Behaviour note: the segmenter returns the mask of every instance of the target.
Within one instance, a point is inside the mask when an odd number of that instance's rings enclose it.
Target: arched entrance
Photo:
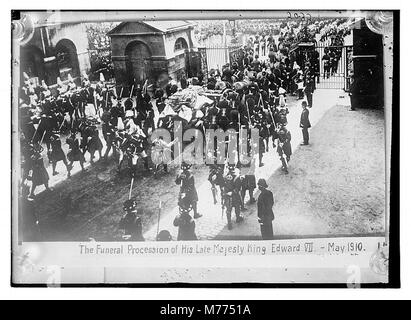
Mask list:
[[[188,49],[188,45],[185,39],[181,37],[177,39],[174,45],[174,51],[176,52],[182,50]]]
[[[133,41],[127,45],[125,50],[126,64],[126,70],[129,77],[129,82],[132,83],[136,82],[137,83],[143,84],[150,74],[151,64],[151,53],[147,45],[139,41]]]
[[[57,64],[61,80],[66,80],[69,73],[74,78],[80,75],[79,69],[79,65],[76,47],[72,41],[67,39],[62,39],[57,43],[55,47]]]
[[[21,66],[20,71],[21,69],[21,79],[22,83],[24,80],[23,75],[23,71],[31,78],[39,83],[45,78],[44,57],[43,53],[40,49],[35,46],[28,46],[26,47],[21,47],[20,56]]]

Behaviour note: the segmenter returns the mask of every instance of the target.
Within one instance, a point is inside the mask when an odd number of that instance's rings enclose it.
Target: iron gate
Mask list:
[[[202,59],[202,68],[204,71],[204,66],[207,66],[208,70],[213,69],[221,69],[223,65],[236,61],[242,63],[241,54],[242,54],[241,45],[227,45],[227,46],[220,44],[214,44],[199,48],[202,56],[201,61]]]
[[[316,79],[316,87],[320,89],[341,89],[348,91],[349,88],[350,76],[353,70],[352,58],[353,46],[316,46],[315,49],[318,54],[319,64],[319,69],[317,75],[319,74]]]

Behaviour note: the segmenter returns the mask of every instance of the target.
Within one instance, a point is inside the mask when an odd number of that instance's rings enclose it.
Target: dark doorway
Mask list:
[[[148,46],[143,43],[138,41],[134,41],[127,45],[125,50],[126,62],[126,68],[127,74],[129,78],[129,83],[137,83],[142,85],[145,81],[150,75],[151,63],[151,54]]]
[[[74,79],[80,75],[77,51],[76,47],[72,41],[67,39],[61,39],[57,44],[55,48],[56,52],[56,58],[60,76],[61,80],[66,80],[69,73]]]
[[[28,46],[26,47],[22,47],[20,52],[21,68],[20,67],[21,73],[21,81],[24,82],[23,72],[25,72],[32,80],[38,84],[44,79],[45,75],[44,60],[44,56],[42,51],[38,48],[34,46]]]

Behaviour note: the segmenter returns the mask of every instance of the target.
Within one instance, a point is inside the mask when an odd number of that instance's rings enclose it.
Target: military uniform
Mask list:
[[[240,177],[236,174],[234,165],[229,165],[229,170],[228,174],[224,177],[224,206],[226,210],[227,222],[228,229],[231,230],[232,228],[232,224],[231,220],[232,210],[234,209],[236,217],[236,222],[239,223],[245,219],[241,215],[240,210],[241,212],[241,205],[242,203],[240,193],[241,186],[241,182]]]
[[[290,160],[291,154],[292,156],[291,139],[291,134],[283,125],[278,131],[278,141],[277,152],[283,165],[283,169],[288,173],[288,166],[287,164]],[[283,155],[285,155],[285,157],[287,162],[285,162]]]
[[[71,167],[68,165],[66,157],[62,149],[61,141],[58,134],[53,134],[51,137],[51,150],[50,154],[49,159],[52,163],[53,175],[57,175],[59,173],[55,170],[57,162],[62,161],[65,165],[67,169],[68,173],[68,177],[70,177],[70,173]]]
[[[124,230],[124,234],[127,239],[131,241],[145,241],[144,237],[142,233],[142,225],[141,216],[138,211],[137,207],[137,203],[133,200],[127,200],[124,204],[123,208],[126,213],[124,217],[121,220],[119,224],[119,228]]]
[[[255,167],[255,159],[253,159],[247,164],[241,164],[240,166],[241,178],[240,177],[241,185],[241,192],[242,208],[244,208],[245,202],[245,196],[248,190],[249,194],[249,203],[251,204],[255,203],[254,192],[257,186],[256,184]]]
[[[215,164],[211,164],[210,166],[210,170],[208,180],[210,183],[214,201],[214,204],[217,204],[217,185],[220,189],[221,194],[223,193],[224,179],[224,165]],[[223,199],[221,199],[222,203]]]
[[[175,183],[180,186],[179,202],[184,197],[188,203],[192,206],[194,213],[194,218],[198,218],[201,217],[197,210],[198,194],[195,185],[195,179],[193,174],[189,170],[191,166],[185,163],[183,163],[181,167],[183,172],[176,177]]]
[[[73,162],[78,161],[80,162],[80,166],[84,172],[84,164],[85,160],[84,155],[81,150],[79,141],[75,134],[72,134],[66,141],[66,142],[69,146],[69,151],[67,155],[67,157],[70,162],[70,166],[72,166]]]

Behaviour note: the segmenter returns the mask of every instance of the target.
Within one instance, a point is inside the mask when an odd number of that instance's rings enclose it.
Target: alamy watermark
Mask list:
[[[154,153],[162,155],[153,157],[153,163],[156,165],[172,163],[172,149],[174,154],[174,159],[180,158],[186,163],[199,165],[206,164],[236,164],[239,162],[243,165],[247,165],[251,163],[253,158],[259,153],[260,147],[259,145],[260,141],[259,130],[255,128],[248,129],[240,126],[238,130],[230,129],[225,131],[221,129],[207,129],[204,131],[194,128],[187,129],[183,133],[183,127],[181,121],[174,121],[174,129],[172,133],[168,129],[159,128],[153,131],[151,137],[151,141],[162,141],[154,145]]]

